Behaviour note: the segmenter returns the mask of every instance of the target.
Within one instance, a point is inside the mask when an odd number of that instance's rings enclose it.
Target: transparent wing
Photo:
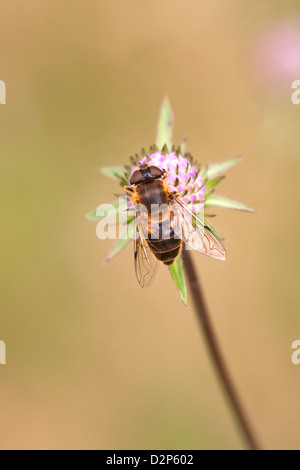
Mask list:
[[[215,259],[222,260],[226,260],[226,251],[221,239],[214,230],[211,225],[209,226],[198,217],[178,198],[174,197],[172,204],[172,211],[174,212],[173,227],[176,236],[186,243],[188,249],[193,249],[209,256]]]
[[[158,267],[158,261],[152,253],[145,238],[144,231],[145,229],[142,223],[139,223],[137,227],[138,235],[134,241],[134,259],[136,275],[138,281],[142,288],[149,288],[153,281],[157,271]]]

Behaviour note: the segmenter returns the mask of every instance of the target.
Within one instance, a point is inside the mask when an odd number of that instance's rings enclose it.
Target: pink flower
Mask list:
[[[297,79],[300,79],[300,20],[285,20],[272,24],[260,34],[257,38],[253,48],[253,57],[254,73],[257,79],[265,86],[270,86],[274,88],[290,88],[292,82]]]
[[[202,211],[204,206],[206,190],[203,177],[200,174],[200,169],[196,166],[188,159],[188,155],[183,156],[178,152],[174,151],[170,152],[152,149],[149,153],[144,156],[138,163],[148,163],[151,165],[156,166],[168,173],[167,181],[171,190],[180,193],[188,189],[188,193],[181,200],[190,207],[193,212],[198,213]],[[131,169],[130,175],[138,168],[134,165]]]

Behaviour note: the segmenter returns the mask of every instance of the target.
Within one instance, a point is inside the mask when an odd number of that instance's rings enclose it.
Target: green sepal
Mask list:
[[[89,221],[96,222],[101,220],[104,218],[114,217],[113,220],[114,224],[118,225],[120,222],[119,205],[119,201],[117,201],[111,204],[111,211],[107,210],[104,215],[97,215],[97,213],[98,209],[92,211],[85,215],[85,219]],[[127,215],[127,224],[131,223],[134,219],[134,215]],[[124,217],[122,221],[122,223],[124,223],[125,217]],[[124,216],[126,215],[125,213]]]
[[[187,151],[187,139],[185,138],[182,142],[180,146],[181,154],[183,157],[186,153]]]
[[[170,150],[172,146],[173,126],[174,121],[173,114],[170,103],[168,98],[166,97],[163,101],[160,112],[157,129],[156,146],[161,150],[165,144]]]
[[[177,287],[180,293],[182,300],[186,307],[187,305],[187,290],[185,280],[185,276],[183,266],[182,257],[178,256],[174,262],[170,267],[170,272]]]
[[[101,170],[102,174],[108,177],[115,179],[122,180],[126,179],[128,171],[125,167],[102,167]]]
[[[86,216],[84,216],[87,221],[91,221],[93,222],[98,221],[102,218],[98,216],[97,215],[97,210],[94,210],[86,214],[84,215]]]
[[[203,169],[200,174],[209,180],[213,179],[214,178],[220,174],[226,171],[241,161],[243,159],[240,157],[236,157],[229,160],[215,164],[210,165]]]
[[[205,185],[206,189],[206,193],[210,193],[214,187],[222,181],[225,177],[224,174],[223,176],[219,176],[211,180],[206,182]]]
[[[125,233],[127,236],[119,239],[116,242],[112,247],[108,254],[106,259],[105,260],[104,264],[106,264],[118,255],[133,239],[134,235],[136,231],[136,225],[135,223],[131,223],[123,226],[121,230],[121,234],[123,237]]]
[[[216,207],[228,209],[238,210],[250,212],[256,212],[256,210],[252,208],[249,208],[243,204],[243,203],[231,200],[224,197],[212,194],[210,195],[209,195],[205,202],[205,209],[208,207]]]

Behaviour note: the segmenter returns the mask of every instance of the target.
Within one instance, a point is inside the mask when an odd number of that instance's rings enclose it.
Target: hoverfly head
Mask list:
[[[158,179],[162,177],[164,173],[161,169],[155,166],[144,163],[139,162],[138,165],[138,169],[135,170],[131,176],[130,181],[130,185],[135,185],[152,181],[153,180]]]

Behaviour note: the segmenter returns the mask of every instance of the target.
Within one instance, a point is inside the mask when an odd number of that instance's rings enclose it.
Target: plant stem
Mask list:
[[[221,383],[226,393],[228,399],[236,416],[238,423],[250,449],[259,451],[260,447],[257,440],[244,409],[229,372],[215,334],[202,292],[201,285],[189,250],[183,249],[183,258],[185,270],[193,299],[196,308],[198,319],[203,330],[206,342],[211,356]]]

